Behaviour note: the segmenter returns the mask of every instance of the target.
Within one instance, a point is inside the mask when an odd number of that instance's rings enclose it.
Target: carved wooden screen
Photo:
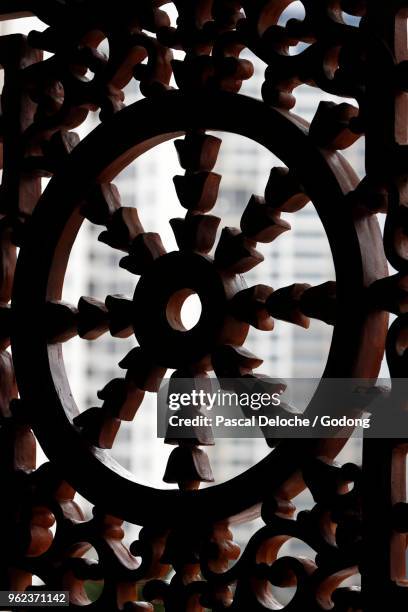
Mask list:
[[[175,490],[152,489],[127,479],[103,449],[111,448],[121,421],[133,419],[146,391],[155,390],[167,367],[184,377],[204,376],[212,368],[218,376],[253,377],[260,361],[243,349],[249,326],[270,330],[271,316],[298,325],[313,317],[335,326],[324,376],[377,378],[385,347],[392,377],[404,378],[407,370],[407,93],[407,3],[402,0],[303,0],[305,18],[276,25],[291,0],[177,0],[178,25],[171,27],[165,1],[2,0],[0,8],[4,21],[32,14],[48,25],[45,31],[0,37],[0,62],[4,71],[2,106],[3,177],[1,191],[1,377],[0,381],[1,589],[25,589],[37,575],[49,590],[69,589],[73,608],[85,605],[94,610],[146,610],[162,604],[166,610],[263,610],[279,608],[274,589],[297,586],[287,611],[403,610],[407,607],[405,558],[408,517],[405,494],[405,440],[369,440],[364,443],[362,467],[331,463],[347,440],[281,441],[261,463],[222,485],[200,489],[200,483],[212,480],[201,431],[189,444],[175,445],[165,473]],[[310,199],[317,210],[329,240],[336,269],[336,283],[246,290],[239,277],[261,261],[256,242],[270,242],[290,227],[280,213],[297,213]],[[135,209],[124,206],[112,181],[126,165],[152,147],[175,136],[182,173],[174,182],[186,218],[172,220],[179,251],[167,255],[158,235],[144,231]],[[253,196],[241,218],[241,229],[224,229],[212,259],[205,256],[213,247],[220,219],[209,214],[216,200],[220,176],[213,172],[221,141],[206,130],[238,133],[263,145],[279,157],[286,167],[272,169],[264,196]],[[70,250],[84,218],[100,227],[102,242],[125,253],[120,265],[135,275],[135,300],[108,297],[105,304],[84,296],[72,307],[60,301]],[[134,331],[139,344],[122,362],[124,377],[108,383],[100,394],[100,406],[80,413],[72,400],[60,344],[76,335],[90,342],[106,332],[119,337]],[[158,315],[172,294],[175,322],[186,285],[203,297],[205,318],[185,336]],[[297,86],[306,84],[351,100],[349,104],[321,104],[310,126],[293,112]],[[258,511],[265,524],[249,541],[239,559],[228,523],[252,518]],[[268,65],[258,100],[239,94],[243,81],[252,78],[252,62],[239,56],[247,48]],[[366,177],[361,181],[339,152],[366,136]],[[277,554],[290,536],[304,541],[317,553],[315,561]],[[100,124],[81,143],[75,131],[91,111],[100,111]],[[307,486],[316,502],[311,511],[297,514],[292,499]],[[123,90],[134,78],[145,99],[126,108]],[[123,543],[123,520],[144,527],[128,551]],[[90,603],[83,585],[90,580],[105,581],[99,599]],[[93,518],[85,521],[74,496],[77,491],[94,505]],[[36,469],[34,432],[50,461]],[[361,572],[362,590],[340,586],[346,578]],[[99,554],[98,564],[82,558],[90,544]],[[104,38],[109,42],[109,58],[97,49]],[[376,216],[385,215],[384,245]],[[289,46],[306,43],[298,55],[289,55]],[[185,59],[173,60],[173,49],[185,51]],[[53,177],[41,196],[41,177]],[[388,332],[388,312],[398,315]],[[361,17],[359,25],[350,25],[349,15]],[[396,272],[388,277],[387,259]]]

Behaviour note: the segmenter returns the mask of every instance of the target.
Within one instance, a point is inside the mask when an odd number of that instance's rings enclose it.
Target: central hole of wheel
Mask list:
[[[190,330],[198,324],[202,311],[202,306],[201,301],[197,293],[193,289],[185,288],[174,293],[169,300],[166,309],[166,313],[167,319],[171,327],[176,330],[185,332]]]

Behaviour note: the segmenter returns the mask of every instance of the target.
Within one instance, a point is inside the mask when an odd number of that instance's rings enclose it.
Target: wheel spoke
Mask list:
[[[266,285],[259,284],[239,292],[231,299],[229,305],[230,311],[238,320],[246,322],[258,329],[265,331],[271,331],[274,326],[274,322],[266,307],[266,299],[274,292],[272,288]]]
[[[188,210],[202,213],[211,211],[217,200],[221,176],[211,171],[216,163],[221,143],[220,139],[201,132],[189,132],[184,139],[176,140],[174,144],[178,154],[180,165],[186,171],[184,176],[175,176],[173,180],[178,198],[182,206]]]
[[[62,301],[47,301],[46,308],[47,336],[48,342],[52,344],[67,341],[76,335],[87,340],[94,340],[98,338],[109,330],[113,337],[127,338],[133,333],[132,318],[132,301],[124,296],[120,295],[113,295],[106,298],[105,303],[95,298],[83,295],[79,300],[77,307]]]
[[[151,357],[140,347],[134,347],[119,363],[120,368],[127,370],[126,379],[127,380],[131,381],[144,391],[157,392],[160,386],[162,380],[165,375],[167,368],[159,366],[153,362]]]
[[[217,230],[219,226],[221,219],[213,215],[187,214],[185,218],[174,218],[169,220],[178,246],[181,251],[193,251],[198,253],[207,254],[212,248],[215,242]]]
[[[296,284],[281,288],[275,291],[267,298],[266,305],[268,312],[274,317],[303,327],[308,329],[310,322],[309,317],[321,320],[333,326],[336,319],[336,283],[333,281],[328,281],[320,285],[312,287],[308,284]]]
[[[264,260],[263,255],[256,250],[256,242],[245,237],[238,229],[228,227],[223,229],[221,236],[216,249],[214,259],[216,266],[220,269],[230,273],[239,274],[249,271]]]
[[[265,190],[265,199],[268,205],[276,210],[292,213],[302,209],[308,203],[310,198],[308,197],[299,181],[292,171],[285,167],[274,167],[271,171]]]
[[[121,259],[119,266],[134,274],[139,275],[143,274],[153,261],[166,253],[165,248],[158,233],[148,232],[150,233],[140,233],[132,242],[129,249],[129,255]]]
[[[128,252],[132,241],[140,234],[144,232],[144,230],[138,215],[137,209],[130,207],[121,207],[113,214],[107,226],[107,230],[101,233],[98,240],[116,249],[123,251]]]
[[[243,347],[239,346],[224,345],[217,348],[212,354],[211,358],[213,368],[218,378],[239,378],[245,374],[252,374],[252,370],[258,367],[262,364],[263,360],[259,358]]]
[[[269,243],[273,241],[281,234],[291,229],[290,224],[280,217],[280,212],[275,210],[267,205],[264,198],[253,195],[252,196],[242,216],[240,226],[244,235],[253,240],[264,243]]]

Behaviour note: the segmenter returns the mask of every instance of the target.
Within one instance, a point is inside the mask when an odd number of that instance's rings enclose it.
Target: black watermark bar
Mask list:
[[[21,607],[58,607],[69,606],[69,591],[49,591],[43,590],[39,591],[29,590],[27,591],[0,591],[0,609],[7,610],[12,610]]]
[[[221,379],[206,377],[164,379],[158,394],[157,411],[157,435],[171,443],[181,439],[191,439],[197,443],[208,444],[215,438],[265,438],[271,446],[280,439],[291,438],[321,438],[359,436],[375,438],[408,438],[408,379],[279,379],[249,376],[233,379]]]

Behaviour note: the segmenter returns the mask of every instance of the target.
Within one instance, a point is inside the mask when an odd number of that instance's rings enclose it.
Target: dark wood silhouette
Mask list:
[[[149,602],[162,601],[167,611],[233,610],[251,612],[277,608],[274,588],[296,586],[295,596],[284,609],[296,611],[401,610],[408,606],[405,563],[408,523],[405,486],[406,440],[365,440],[362,466],[333,462],[347,439],[280,441],[263,461],[226,483],[200,489],[214,478],[204,446],[214,443],[210,431],[196,429],[189,440],[166,439],[174,445],[163,479],[178,486],[168,491],[134,482],[109,454],[122,421],[133,420],[147,390],[156,392],[168,368],[201,386],[212,369],[218,377],[257,378],[261,360],[244,349],[250,325],[270,333],[276,319],[307,327],[312,317],[334,326],[324,377],[377,378],[385,349],[392,377],[396,380],[407,374],[407,60],[407,2],[402,0],[304,0],[305,18],[278,23],[290,0],[175,0],[179,20],[172,26],[163,1],[7,0],[0,3],[0,17],[5,20],[35,14],[47,27],[43,32],[0,37],[0,61],[4,74],[1,123],[3,174],[0,196],[0,441],[1,523],[0,590],[29,588],[33,574],[40,577],[48,590],[69,589],[72,609],[88,603],[91,610],[153,610]],[[256,244],[284,239],[291,226],[282,215],[295,214],[311,200],[317,210],[331,247],[337,278],[315,287],[300,283],[285,288],[245,284],[245,273],[263,261]],[[173,178],[175,189],[186,216],[170,220],[179,250],[167,254],[159,235],[145,230],[135,209],[123,205],[113,179],[132,161],[156,145],[173,138],[183,173]],[[222,142],[206,131],[232,132],[254,140],[275,154],[284,165],[272,168],[264,194],[251,196],[237,228],[226,227],[221,218],[209,213],[216,204],[221,177],[214,169]],[[102,227],[98,240],[124,254],[119,264],[135,276],[135,296],[82,296],[74,306],[61,301],[64,277],[72,246],[84,219]],[[110,381],[98,394],[101,404],[85,411],[74,404],[64,366],[61,344],[77,335],[90,342],[106,333],[119,338],[134,334],[139,345],[120,361],[124,376]],[[311,125],[293,113],[297,87],[306,84],[349,100],[351,104],[320,103]],[[239,56],[247,48],[267,65],[259,99],[239,94],[241,84],[253,75],[252,62]],[[251,538],[240,557],[229,525],[261,515],[265,525]],[[367,176],[361,181],[340,152],[365,136]],[[197,325],[187,332],[182,325],[179,310],[191,291],[199,295],[204,309]],[[281,547],[290,538],[298,538],[317,552],[316,560],[278,555]],[[316,502],[312,510],[295,515],[294,497],[307,487]],[[74,131],[93,112],[99,112],[100,124],[81,142]],[[139,538],[128,549],[123,543],[123,520],[142,526]],[[101,598],[90,604],[84,586],[87,580],[104,580]],[[126,107],[124,88],[136,80],[144,99]],[[93,518],[87,521],[74,498],[76,490],[94,505]],[[50,461],[36,469],[34,433]],[[341,587],[345,579],[361,572],[362,590]],[[383,241],[376,214],[387,213]],[[94,564],[83,556],[93,546],[100,558]],[[312,399],[306,413],[313,418],[318,408]],[[100,42],[108,39],[109,57],[100,51]],[[388,311],[398,315],[388,333]],[[173,59],[173,49],[185,51],[184,59]],[[53,177],[42,195],[41,178]],[[388,279],[387,260],[398,272]],[[289,48],[300,44],[300,53],[290,56]]]

